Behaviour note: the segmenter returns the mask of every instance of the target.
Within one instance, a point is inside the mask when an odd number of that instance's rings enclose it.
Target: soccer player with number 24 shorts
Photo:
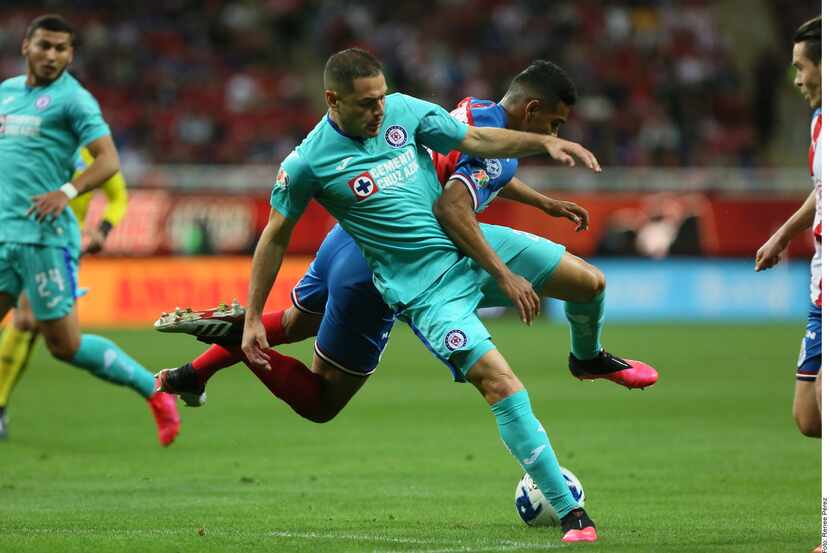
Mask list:
[[[80,249],[80,234],[77,219],[66,207],[68,202],[80,194],[99,186],[119,170],[118,155],[97,102],[66,70],[74,55],[74,30],[61,16],[47,15],[35,19],[26,31],[22,51],[27,63],[27,73],[0,83],[0,161],[4,169],[0,177],[0,320],[12,308],[25,290],[38,326],[52,355],[109,382],[130,387],[147,400],[156,419],[161,445],[169,445],[178,433],[180,423],[173,396],[156,391],[153,375],[110,340],[96,335],[80,333],[76,306],[77,266]],[[84,172],[72,178],[76,151],[85,146],[95,159]]]

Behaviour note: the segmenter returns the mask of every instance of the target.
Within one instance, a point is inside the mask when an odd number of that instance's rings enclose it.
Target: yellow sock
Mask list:
[[[20,376],[28,361],[30,351],[34,344],[35,332],[18,330],[11,325],[7,325],[0,338],[0,407],[4,407],[7,403],[10,393]]]

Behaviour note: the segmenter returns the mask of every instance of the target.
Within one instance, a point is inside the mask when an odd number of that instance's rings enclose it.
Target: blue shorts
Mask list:
[[[821,368],[822,361],[821,344],[821,331],[822,327],[821,316],[822,313],[821,308],[811,304],[807,322],[805,335],[802,341],[801,348],[798,359],[796,377],[800,381],[815,381],[817,375]]]
[[[17,299],[25,289],[35,318],[39,321],[44,321],[60,319],[70,314],[75,304],[77,289],[78,256],[76,251],[61,247],[22,243],[2,243],[0,247],[0,291]]]
[[[373,373],[387,344],[390,332],[394,323],[394,314],[384,302],[372,281],[372,274],[356,242],[337,224],[325,238],[308,270],[293,290],[291,295],[293,304],[301,311],[323,317],[315,342],[315,350],[320,357],[349,374],[364,376]]]

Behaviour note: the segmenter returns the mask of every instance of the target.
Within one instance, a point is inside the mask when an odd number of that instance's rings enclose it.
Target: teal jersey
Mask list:
[[[433,215],[432,205],[442,192],[431,157],[430,149],[443,153],[455,149],[467,133],[468,126],[452,117],[440,106],[402,94],[390,94],[386,99],[384,119],[377,137],[362,139],[345,136],[326,115],[282,164],[271,197],[271,206],[289,219],[298,219],[312,197],[321,203],[356,241],[374,274],[375,285],[389,305],[396,308],[406,305],[436,281],[461,255]]]
[[[74,172],[77,153],[80,147],[110,133],[97,101],[74,77],[66,73],[45,87],[28,87],[25,74],[0,83],[0,167],[4,168],[0,174],[0,243],[9,242],[27,243],[63,247],[79,247],[80,241],[77,220],[68,207],[54,220],[37,222],[33,215],[26,215],[32,204],[33,196],[56,190],[71,179]]]

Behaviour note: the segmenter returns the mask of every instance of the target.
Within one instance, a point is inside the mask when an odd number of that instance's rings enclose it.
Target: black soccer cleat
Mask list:
[[[200,381],[191,364],[188,363],[178,368],[172,369],[163,369],[156,374],[156,391],[178,395],[188,407],[200,407],[206,403],[206,393],[204,384]]]
[[[659,378],[659,373],[652,367],[640,361],[623,359],[613,355],[602,349],[595,358],[588,360],[579,360],[573,354],[569,354],[569,368],[572,375],[581,380],[606,379],[628,388],[638,388],[643,389],[654,384]]]
[[[583,508],[576,508],[561,519],[560,523],[563,534],[562,541],[566,543],[581,542],[593,542],[598,539],[595,525]]]

